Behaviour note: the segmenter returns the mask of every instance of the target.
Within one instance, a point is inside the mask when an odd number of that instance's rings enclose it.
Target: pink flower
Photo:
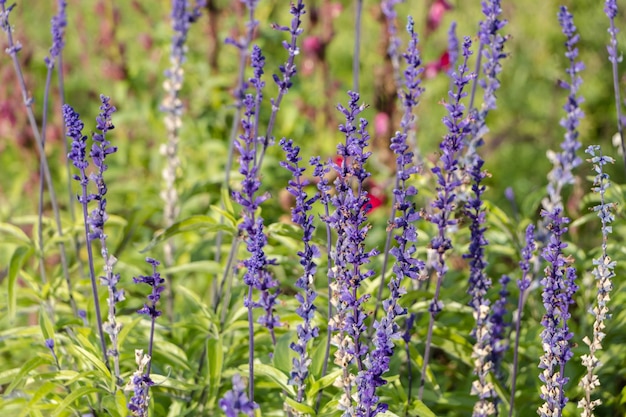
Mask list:
[[[390,118],[388,114],[383,112],[380,112],[375,115],[374,120],[374,129],[376,137],[382,137],[388,135],[390,124]]]
[[[437,29],[441,23],[441,22],[446,11],[452,9],[452,5],[446,0],[436,0],[431,6],[428,13],[427,20],[427,27],[429,32]]]

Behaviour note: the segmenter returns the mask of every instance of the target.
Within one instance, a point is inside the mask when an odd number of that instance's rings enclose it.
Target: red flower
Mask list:
[[[424,74],[427,79],[435,77],[439,72],[447,72],[450,68],[450,59],[448,51],[446,49],[440,57],[438,61],[428,63],[425,68],[425,72]]]

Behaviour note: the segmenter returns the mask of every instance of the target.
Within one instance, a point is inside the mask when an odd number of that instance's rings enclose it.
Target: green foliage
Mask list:
[[[240,187],[242,176],[233,167],[230,183],[224,184],[238,60],[236,48],[224,45],[225,36],[239,36],[245,25],[238,2],[212,1],[213,21],[204,16],[190,32],[181,97],[186,109],[180,134],[178,187],[181,205],[177,223],[164,227],[161,192],[164,161],[158,150],[168,137],[159,106],[172,33],[167,15],[170,3],[84,1],[70,3],[65,53],[65,96],[91,129],[97,112],[97,94],[107,94],[118,109],[110,139],[120,151],[107,160],[108,243],[127,298],[118,304],[121,381],[117,381],[110,364],[101,357],[94,308],[86,266],[87,257],[81,216],[71,217],[70,205],[78,212],[76,183],[67,191],[59,91],[51,98],[46,150],[62,212],[63,239],[59,237],[46,199],[42,224],[43,253],[39,245],[37,212],[39,183],[38,159],[8,55],[0,57],[0,342],[0,416],[128,415],[129,381],[136,369],[135,350],[147,350],[151,322],[135,313],[144,303],[143,291],[135,288],[131,278],[146,274],[144,256],[161,258],[165,241],[175,242],[175,262],[160,269],[172,286],[175,307],[157,320],[151,371],[150,416],[220,416],[219,401],[230,388],[235,372],[248,379],[248,316],[243,302],[248,290],[241,280],[246,249],[239,232],[240,208],[231,201],[231,191]],[[555,84],[564,75],[563,40],[556,23],[556,2],[506,2],[504,13],[511,23],[497,107],[488,120],[491,132],[482,151],[490,177],[487,181],[488,273],[494,283],[503,274],[511,274],[507,321],[515,319],[519,255],[526,225],[537,221],[550,164],[545,156],[547,149],[557,149],[563,134],[559,122],[565,97]],[[290,374],[295,353],[291,348],[300,322],[295,282],[301,272],[297,251],[302,250],[302,231],[289,221],[290,197],[283,191],[291,176],[278,165],[285,157],[276,145],[269,150],[262,170],[262,190],[272,196],[261,208],[268,237],[267,255],[279,262],[272,272],[280,283],[279,314],[283,325],[276,330],[277,345],[253,317],[255,400],[260,406],[256,416],[283,416],[289,410],[311,416],[339,416],[341,370],[331,364],[324,373],[328,296],[325,230],[317,230],[313,241],[323,249],[314,283],[318,293],[314,322],[321,336],[309,345],[311,364],[302,402],[298,402]],[[434,285],[417,288],[410,282],[402,283],[409,289],[401,303],[417,316],[407,355],[403,341],[397,340],[386,384],[376,393],[391,407],[386,416],[468,416],[473,406],[472,310],[467,305],[467,262],[460,256],[467,251],[469,232],[463,223],[453,237],[449,275],[441,288],[445,311],[437,318],[423,401],[416,397]],[[306,162],[312,156],[333,157],[340,136],[335,105],[352,83],[353,4],[343,0],[323,62],[301,54],[296,61],[300,71],[279,112],[275,137],[293,137]],[[574,360],[567,366],[569,404],[563,417],[579,415],[574,403],[583,395],[577,384],[584,371],[579,359],[588,350],[582,339],[592,331],[593,317],[586,313],[595,301],[595,283],[590,275],[601,241],[596,213],[587,211],[599,201],[590,191],[589,165],[576,172],[578,182],[567,191],[566,208],[571,221],[567,252],[574,259],[581,285],[573,306]],[[618,207],[608,250],[618,264],[601,360],[598,417],[626,414],[626,272],[624,167],[619,162],[608,170],[615,182],[606,197]],[[615,129],[611,75],[605,52],[607,22],[599,1],[583,0],[570,2],[581,33],[586,118],[580,130],[583,144],[598,143],[619,161],[609,141]],[[52,2],[41,2],[35,8],[20,0],[10,19],[23,49],[19,54],[39,120],[46,69],[42,59],[47,53]],[[540,266],[523,311],[515,416],[534,415],[541,402],[537,363],[542,351],[540,334],[543,309],[538,282],[542,275]],[[423,159],[422,173],[412,180],[419,191],[415,204],[427,212],[437,188],[430,169],[437,163],[444,110],[438,103],[447,96],[448,78],[440,74],[424,81],[426,90],[418,111],[418,139]],[[384,93],[386,64],[377,2],[365,2],[361,94],[370,107],[364,114],[370,120],[386,106],[394,107],[393,130],[397,129],[400,114]],[[370,164],[374,182],[385,189],[386,203],[371,213],[368,246],[383,249],[391,196],[393,164],[389,163],[387,138],[376,139]],[[287,3],[262,1],[256,14],[261,24],[255,39],[266,54],[268,75],[284,61],[283,34],[270,29],[268,22],[289,22]],[[459,34],[474,34],[480,17],[479,2],[457,2],[441,24],[459,21]],[[513,353],[506,350],[503,381],[494,379],[501,415],[508,414]],[[440,29],[421,38],[424,62],[436,61],[446,46],[445,31]],[[59,257],[59,241],[67,247],[73,295],[86,320],[74,316]],[[371,297],[366,306],[372,312],[383,266],[381,256],[369,265],[376,273],[361,289]],[[409,1],[398,7],[401,27],[409,10],[419,23],[425,21],[428,2]],[[420,220],[417,257],[426,261],[430,238],[437,232],[431,223]],[[304,36],[322,36],[326,32],[307,15]],[[274,97],[277,89],[268,77],[266,97]],[[514,205],[504,197],[507,186],[515,191]],[[106,288],[99,287],[100,304],[106,309]],[[96,276],[103,275],[103,259],[96,259]],[[267,125],[268,103],[261,110],[261,123]],[[506,340],[512,345],[515,334],[509,329]],[[54,354],[44,344],[54,339]],[[409,365],[412,370],[412,392],[409,388]],[[497,285],[488,296],[496,300]],[[316,205],[316,218],[324,212]]]

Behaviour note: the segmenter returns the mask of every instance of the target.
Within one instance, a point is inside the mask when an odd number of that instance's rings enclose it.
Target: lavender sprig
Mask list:
[[[517,282],[519,290],[517,310],[517,316],[515,319],[515,341],[513,365],[513,370],[511,386],[511,395],[510,402],[509,417],[512,417],[514,408],[516,385],[518,371],[519,349],[521,322],[526,292],[530,286],[532,281],[531,264],[531,260],[534,255],[536,247],[534,237],[535,227],[533,224],[529,224],[526,230],[525,237],[525,245],[522,251],[521,261],[518,263],[522,272],[522,277]]]
[[[184,80],[184,73],[183,64],[186,58],[186,40],[191,24],[200,18],[200,8],[205,5],[205,0],[197,0],[195,6],[190,10],[188,0],[172,0],[172,7],[171,16],[174,33],[171,44],[170,63],[169,69],[165,71],[166,80],[163,85],[166,94],[161,105],[160,110],[165,113],[165,124],[167,131],[167,142],[161,146],[160,152],[166,159],[166,165],[163,169],[162,174],[164,185],[160,195],[164,203],[163,215],[165,228],[172,227],[180,211],[178,193],[176,188],[177,172],[180,166],[178,155],[178,145],[180,141],[179,132],[182,124],[183,104],[179,97]],[[166,267],[173,266],[175,248],[172,240],[168,239],[164,245],[164,259]],[[173,320],[173,312],[174,292],[170,277],[168,277],[167,284],[168,313],[170,321]]]
[[[604,10],[610,22],[610,26],[608,30],[610,37],[609,45],[607,45],[608,59],[611,63],[612,67],[614,89],[616,109],[618,134],[620,138],[620,144],[624,163],[626,168],[626,147],[623,129],[624,121],[622,117],[622,101],[620,95],[620,88],[618,68],[618,63],[622,61],[622,57],[618,52],[618,48],[617,35],[619,31],[615,24],[615,19],[618,12],[616,0],[605,0],[605,6]]]
[[[237,139],[237,133],[241,125],[241,117],[244,106],[243,101],[245,97],[246,82],[245,77],[245,70],[247,66],[251,46],[254,34],[259,22],[254,17],[258,0],[239,0],[246,6],[248,13],[248,20],[246,23],[246,29],[244,39],[237,40],[229,37],[225,39],[225,43],[235,46],[239,51],[239,59],[236,85],[234,89],[235,109],[229,135],[229,146],[224,178],[222,185],[222,189],[230,189],[230,183],[232,166]],[[229,256],[228,262],[224,269],[223,275],[221,279],[216,278],[212,280],[213,305],[216,312],[223,294],[221,290],[227,283],[230,288],[232,275],[230,274],[235,258],[234,256]],[[218,231],[215,243],[215,261],[220,263],[221,257],[221,248],[223,235],[222,231]],[[234,254],[239,241],[236,239],[231,246],[231,254]],[[224,223],[224,217],[220,215],[220,224]],[[224,201],[220,201],[220,206],[224,210]]]
[[[239,227],[240,232],[244,235],[249,258],[243,261],[243,265],[246,269],[243,280],[248,287],[248,293],[245,299],[244,303],[248,310],[249,334],[249,369],[250,379],[248,396],[253,402],[254,396],[254,334],[252,309],[256,307],[263,307],[265,315],[259,318],[259,323],[263,325],[269,329],[274,345],[276,342],[274,328],[279,325],[279,320],[275,313],[274,308],[278,292],[270,290],[277,288],[278,284],[269,271],[269,266],[276,264],[275,260],[268,259],[264,251],[267,239],[264,233],[263,218],[256,213],[261,204],[268,198],[268,194],[256,195],[261,185],[259,174],[260,167],[257,160],[258,137],[255,133],[258,129],[258,112],[262,98],[262,89],[264,85],[262,78],[265,60],[260,48],[256,44],[253,48],[251,59],[254,75],[249,82],[256,88],[256,94],[246,94],[243,103],[245,108],[242,123],[243,131],[235,145],[240,154],[239,161],[240,167],[239,171],[244,177],[241,190],[233,192],[233,199],[243,207],[243,220]],[[253,294],[254,288],[261,292],[261,300],[257,302],[253,300]]]
[[[493,334],[489,320],[490,312],[490,301],[485,297],[491,285],[491,281],[485,272],[487,264],[485,259],[484,248],[489,244],[484,235],[485,230],[486,216],[482,200],[482,196],[486,187],[480,183],[487,176],[482,170],[483,162],[478,154],[474,154],[474,162],[470,167],[470,174],[472,182],[472,195],[469,199],[465,212],[471,223],[470,227],[471,239],[468,253],[462,256],[469,260],[470,272],[468,289],[471,299],[469,303],[474,311],[475,326],[471,334],[475,339],[472,355],[474,362],[474,372],[478,378],[472,383],[471,394],[478,396],[478,401],[474,404],[473,417],[480,417],[493,415],[496,410],[491,398],[495,397],[495,391],[493,385],[488,379],[488,375],[493,367],[492,359],[494,342],[492,338]]]
[[[273,79],[278,88],[278,93],[276,97],[270,99],[272,109],[265,133],[261,139],[263,145],[260,151],[258,166],[261,166],[267,147],[272,144],[274,140],[273,133],[277,115],[284,97],[292,85],[292,79],[296,74],[295,58],[300,52],[297,42],[299,37],[303,33],[302,24],[302,17],[306,12],[303,0],[298,0],[297,3],[292,3],[290,7],[290,13],[293,17],[289,26],[281,26],[274,23],[273,28],[277,30],[289,33],[291,37],[289,42],[283,41],[282,45],[288,51],[288,60],[284,64],[279,66],[280,75],[273,73]]]
[[[137,365],[137,369],[130,378],[124,390],[134,392],[128,403],[127,407],[133,417],[148,417],[148,410],[150,398],[149,393],[150,387],[154,385],[154,383],[146,370],[151,365],[151,356],[143,353],[143,350],[137,349],[135,352],[135,360]]]
[[[418,173],[418,168],[415,164],[415,154],[409,150],[417,148],[416,143],[412,143],[411,149],[408,147],[409,137],[415,133],[415,120],[414,111],[424,90],[421,84],[421,77],[423,70],[418,44],[418,37],[415,31],[413,18],[409,15],[406,29],[411,39],[406,52],[402,55],[407,64],[403,74],[402,87],[399,86],[399,99],[404,110],[400,126],[402,130],[397,132],[391,140],[391,149],[396,155],[396,176],[394,196],[394,202],[392,206],[389,221],[390,225],[395,224],[397,206],[403,204],[396,193],[402,194],[406,192],[399,190],[412,175]],[[381,282],[378,289],[377,300],[373,316],[376,319],[382,296],[390,250],[393,233],[396,228],[390,226],[387,231],[381,277]]]
[[[88,209],[89,203],[97,198],[96,194],[88,193],[89,178],[87,177],[86,170],[89,164],[86,158],[87,138],[82,132],[84,125],[79,116],[70,105],[65,104],[63,107],[63,113],[68,137],[72,139],[71,150],[67,157],[78,170],[80,174],[72,176],[81,185],[81,194],[77,195],[78,200],[82,207],[86,244],[88,259],[89,273],[97,325],[104,362],[108,365],[108,353],[104,336],[102,320],[95,273],[93,252],[91,243],[95,236],[90,230],[90,225],[92,222],[88,213]]]
[[[164,290],[164,284],[165,280],[161,277],[156,268],[160,265],[160,262],[152,258],[146,258],[146,262],[152,266],[152,274],[146,276],[142,275],[133,278],[133,283],[138,284],[143,283],[149,285],[152,289],[151,294],[147,296],[149,303],[144,303],[142,308],[138,310],[138,313],[150,316],[151,320],[151,333],[149,343],[148,355],[152,356],[154,328],[156,320],[162,313],[157,307],[157,305],[160,300],[161,294]],[[150,364],[148,367],[148,373],[150,369]]]
[[[474,78],[475,74],[469,72],[467,64],[471,51],[471,39],[465,36],[462,49],[463,61],[456,72],[452,74],[455,89],[448,92],[451,102],[444,105],[449,114],[442,120],[449,131],[440,145],[441,152],[441,166],[434,167],[432,171],[437,178],[437,198],[431,205],[437,211],[431,215],[429,220],[438,226],[438,234],[431,240],[431,248],[438,255],[434,267],[437,274],[437,281],[434,295],[429,307],[430,316],[418,396],[422,400],[426,374],[426,370],[428,365],[435,317],[443,308],[443,304],[439,299],[441,286],[448,269],[444,255],[452,246],[448,232],[448,228],[457,224],[457,220],[452,218],[455,207],[455,201],[457,190],[462,184],[458,174],[459,166],[459,159],[467,137],[471,131],[471,121],[464,115],[465,107],[460,101],[468,95],[464,90],[468,83]]]
[[[404,112],[401,124],[402,131],[398,131],[391,140],[391,148],[396,156],[396,180],[394,190],[394,200],[385,249],[385,257],[378,300],[382,298],[382,286],[385,282],[384,273],[386,268],[387,252],[397,258],[393,268],[393,274],[388,285],[391,294],[382,304],[385,315],[380,321],[374,321],[375,334],[373,339],[374,349],[366,358],[366,369],[358,374],[356,382],[358,387],[359,401],[357,415],[371,417],[387,409],[388,405],[380,402],[375,390],[387,382],[381,377],[389,368],[389,362],[394,350],[394,340],[401,337],[401,330],[395,321],[397,317],[406,314],[406,309],[400,306],[399,299],[407,290],[401,286],[402,279],[409,278],[417,281],[420,277],[425,264],[414,257],[416,251],[417,231],[414,224],[420,217],[412,200],[417,193],[417,189],[406,182],[419,170],[415,164],[414,157],[407,142],[408,135],[414,124],[413,110],[417,105],[423,89],[420,84],[420,76],[422,72],[417,36],[415,32],[413,19],[409,15],[407,27],[411,40],[404,56],[407,66],[404,75],[405,89],[401,90],[401,96]],[[395,230],[399,230],[401,234],[394,236],[398,246],[390,249],[389,243]]]
[[[478,78],[478,83],[483,90],[483,104],[479,111],[474,109],[470,103],[470,110],[475,120],[466,155],[469,164],[473,163],[472,159],[477,147],[482,146],[483,138],[488,131],[486,120],[488,113],[496,108],[496,93],[500,86],[498,76],[502,70],[501,62],[507,55],[504,51],[504,46],[507,38],[500,33],[508,21],[501,19],[502,11],[499,0],[482,1],[482,10],[486,20],[480,22],[479,36],[481,47],[481,54],[484,61],[482,65],[482,72],[483,76]]]
[[[313,205],[319,198],[319,194],[309,198],[304,188],[308,183],[301,178],[305,169],[299,165],[302,158],[299,156],[300,148],[294,145],[292,140],[283,139],[279,142],[286,154],[286,161],[281,161],[280,165],[290,171],[294,178],[289,181],[287,189],[295,198],[295,205],[292,209],[292,220],[303,229],[304,250],[298,252],[300,263],[304,269],[303,273],[297,280],[295,285],[304,291],[295,295],[300,304],[295,312],[304,320],[297,327],[298,340],[289,346],[299,355],[293,359],[290,383],[297,386],[297,401],[302,402],[306,386],[305,382],[309,373],[309,367],[312,361],[307,351],[308,342],[319,335],[319,328],[312,323],[316,308],[314,301],[317,296],[313,284],[317,266],[314,259],[320,256],[319,248],[311,243],[315,229],[313,222],[314,216],[310,214]]]
[[[583,162],[576,154],[581,145],[578,139],[579,134],[577,129],[584,114],[580,107],[584,100],[577,94],[583,81],[579,74],[585,67],[583,63],[577,60],[578,52],[576,45],[579,39],[572,15],[565,6],[561,6],[558,13],[558,20],[567,39],[565,44],[567,49],[565,55],[568,59],[570,64],[566,71],[570,78],[570,81],[560,81],[559,85],[570,92],[565,106],[566,116],[559,122],[566,130],[565,138],[561,145],[562,152],[558,154],[548,154],[555,168],[548,174],[548,199],[543,202],[544,209],[551,211],[556,207],[562,207],[562,199],[561,192],[563,187],[574,182],[572,171]]]
[[[542,210],[542,216],[547,218],[550,235],[548,244],[541,254],[548,264],[544,271],[544,278],[540,281],[543,287],[542,298],[546,312],[541,322],[544,327],[541,335],[544,354],[540,358],[539,368],[543,370],[539,377],[543,384],[540,396],[545,402],[538,410],[538,414],[543,417],[560,417],[568,400],[564,393],[564,387],[570,378],[564,377],[564,369],[566,364],[573,356],[569,340],[574,336],[569,330],[567,322],[570,316],[569,305],[573,303],[573,296],[578,287],[575,283],[576,271],[574,267],[568,266],[572,261],[565,257],[563,251],[568,245],[561,240],[563,235],[567,230],[566,224],[570,221],[561,215],[562,211],[557,207],[551,212]]]
[[[111,119],[112,114],[116,111],[115,107],[111,106],[109,97],[100,95],[101,102],[100,113],[96,120],[96,129],[102,132],[93,134],[93,141],[90,156],[97,171],[90,175],[90,180],[97,186],[97,192],[93,197],[97,202],[97,206],[91,213],[88,219],[90,230],[89,240],[100,240],[101,254],[104,260],[104,276],[100,277],[100,283],[108,288],[108,319],[103,325],[103,331],[109,335],[111,342],[111,346],[107,354],[114,359],[114,374],[119,381],[120,375],[118,340],[118,336],[122,326],[116,319],[116,303],[125,300],[124,291],[117,288],[120,278],[119,274],[113,272],[117,259],[109,253],[106,242],[107,236],[104,232],[104,226],[108,216],[106,210],[106,198],[107,188],[104,178],[104,173],[108,167],[105,163],[106,156],[117,152],[117,147],[111,146],[106,137],[107,132],[114,128]]]
[[[367,121],[361,117],[358,128],[355,124],[357,116],[365,109],[365,105],[358,105],[360,97],[357,92],[348,92],[350,98],[348,107],[339,104],[338,109],[345,117],[347,123],[340,125],[339,129],[345,136],[345,142],[337,145],[337,153],[343,159],[340,165],[332,164],[338,175],[334,183],[336,193],[330,200],[334,210],[326,220],[332,229],[337,232],[337,240],[333,257],[333,267],[330,272],[334,282],[330,285],[333,291],[331,300],[337,311],[328,324],[336,333],[332,338],[332,342],[337,348],[334,362],[344,370],[336,384],[344,391],[338,405],[348,416],[355,412],[352,402],[352,391],[355,376],[349,370],[349,364],[356,362],[359,373],[365,368],[363,362],[368,347],[360,341],[360,336],[366,331],[365,316],[362,305],[367,299],[367,295],[359,296],[358,292],[361,282],[374,274],[373,270],[363,271],[363,267],[378,253],[376,250],[366,251],[364,241],[369,229],[366,212],[369,206],[367,194],[363,186],[364,182],[370,175],[364,166],[372,152],[365,152],[370,137],[367,131]]]
[[[602,403],[600,399],[592,400],[592,394],[595,389],[600,386],[600,380],[593,372],[602,364],[596,355],[597,351],[602,349],[602,342],[605,337],[605,320],[611,317],[608,306],[613,285],[612,280],[615,275],[616,262],[611,260],[607,252],[608,248],[608,235],[613,232],[611,224],[615,218],[613,212],[615,204],[605,202],[606,192],[610,185],[610,180],[608,174],[604,172],[604,165],[614,162],[613,158],[603,155],[599,145],[587,147],[586,152],[592,156],[590,160],[596,173],[592,190],[600,195],[600,204],[592,208],[597,213],[602,225],[602,251],[600,257],[593,260],[594,267],[592,274],[597,281],[597,288],[596,305],[588,311],[594,316],[593,333],[592,338],[585,336],[583,340],[585,344],[589,346],[589,354],[582,355],[582,364],[586,367],[587,372],[578,384],[583,388],[585,396],[578,403],[578,408],[583,408],[582,417],[594,417],[594,408]]]

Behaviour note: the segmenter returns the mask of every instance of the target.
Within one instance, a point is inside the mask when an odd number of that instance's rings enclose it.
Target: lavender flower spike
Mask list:
[[[149,394],[149,389],[154,383],[151,379],[148,372],[145,370],[151,362],[151,356],[143,354],[143,350],[135,350],[135,360],[138,367],[137,369],[130,378],[124,389],[126,391],[132,391],[133,395],[129,401],[127,407],[133,417],[148,417],[148,409],[150,397]]]
[[[72,177],[79,182],[81,186],[81,194],[77,196],[82,207],[85,232],[86,244],[92,293],[100,341],[104,362],[108,364],[108,353],[104,336],[98,293],[95,274],[93,253],[91,242],[94,237],[90,230],[90,225],[92,222],[88,213],[88,206],[91,201],[97,198],[96,195],[88,193],[87,187],[89,183],[89,179],[86,174],[86,170],[89,164],[86,159],[86,144],[87,136],[82,135],[82,129],[85,127],[79,116],[72,107],[67,104],[63,106],[63,114],[67,131],[67,136],[72,139],[71,150],[67,157],[79,171],[79,175]]]
[[[414,31],[413,19],[409,16],[407,27],[411,40],[404,57],[407,62],[407,68],[404,73],[406,88],[400,93],[403,100],[404,113],[401,123],[402,131],[397,132],[391,140],[391,148],[396,156],[396,181],[394,189],[394,206],[387,236],[388,242],[394,230],[400,230],[400,234],[395,236],[397,245],[388,252],[397,259],[393,267],[393,274],[388,285],[390,296],[382,303],[385,316],[379,321],[374,321],[375,334],[373,340],[374,348],[365,361],[366,369],[358,374],[356,381],[360,398],[356,416],[371,417],[388,409],[388,404],[379,403],[379,398],[376,394],[376,389],[387,383],[381,376],[389,370],[390,359],[394,352],[394,340],[401,338],[401,330],[396,322],[396,318],[406,314],[406,309],[401,306],[399,302],[406,289],[400,285],[405,278],[416,280],[420,278],[424,267],[424,263],[414,258],[416,252],[417,230],[414,224],[420,217],[412,201],[418,190],[408,183],[412,175],[419,171],[414,162],[414,155],[407,142],[408,133],[412,128],[414,118],[413,111],[423,90],[419,83],[422,71],[416,35]]]
[[[438,276],[434,296],[429,307],[430,317],[418,396],[422,400],[427,367],[429,360],[431,343],[435,317],[443,308],[443,303],[438,299],[442,283],[448,269],[443,255],[452,247],[448,233],[448,229],[457,224],[457,220],[452,218],[455,206],[454,204],[461,181],[458,174],[459,168],[459,159],[467,137],[471,131],[471,123],[465,114],[465,107],[461,101],[467,94],[464,89],[476,75],[469,72],[467,64],[471,53],[471,39],[465,36],[462,49],[463,62],[459,67],[458,72],[453,73],[454,88],[449,92],[450,102],[444,105],[449,114],[442,119],[448,131],[440,145],[441,153],[441,166],[437,166],[432,170],[437,178],[437,199],[431,204],[435,211],[428,219],[438,227],[438,233],[431,241],[431,249],[436,252],[437,260],[433,266]]]
[[[610,26],[608,30],[610,37],[610,42],[607,48],[608,54],[608,58],[612,66],[614,90],[615,98],[618,132],[622,154],[626,168],[626,147],[623,128],[624,126],[624,121],[622,115],[622,102],[620,92],[620,86],[618,68],[618,63],[622,61],[622,57],[618,52],[617,34],[619,33],[619,29],[615,26],[615,20],[618,12],[616,0],[605,0],[605,6],[604,10],[610,22]]]
[[[107,219],[106,206],[107,202],[106,198],[107,188],[104,178],[104,173],[108,167],[105,163],[106,156],[117,151],[117,147],[111,146],[106,137],[107,132],[114,128],[111,119],[112,113],[116,111],[115,107],[111,106],[109,97],[102,95],[100,97],[102,103],[97,121],[96,129],[102,132],[93,134],[93,142],[90,155],[97,170],[90,177],[91,181],[97,186],[97,192],[93,198],[98,202],[97,206],[91,213],[88,220],[90,229],[90,240],[100,240],[101,248],[101,254],[104,260],[104,276],[100,277],[101,284],[106,286],[108,290],[108,318],[103,327],[104,332],[109,335],[111,342],[111,347],[108,351],[109,356],[113,358],[114,364],[114,374],[118,379],[120,374],[119,362],[118,335],[122,326],[116,319],[116,303],[124,300],[124,291],[117,288],[120,276],[112,271],[117,261],[115,257],[109,254],[106,241],[107,236],[104,232],[104,226]]]
[[[569,340],[574,336],[569,330],[567,322],[570,317],[569,305],[573,303],[573,295],[578,288],[575,283],[576,271],[574,267],[568,266],[571,261],[565,257],[562,250],[568,246],[561,238],[567,230],[566,224],[570,221],[561,215],[561,209],[557,207],[551,212],[543,210],[541,215],[547,218],[550,232],[549,242],[543,251],[542,256],[548,264],[544,271],[544,277],[541,282],[543,289],[542,295],[543,303],[546,312],[541,323],[545,327],[541,334],[544,354],[540,358],[539,368],[543,370],[539,377],[543,384],[540,396],[545,402],[538,410],[538,414],[542,417],[560,417],[568,400],[564,393],[564,387],[569,379],[564,376],[565,365],[573,356]]]
[[[152,292],[148,297],[148,303],[144,303],[143,307],[137,313],[150,316],[151,320],[151,326],[149,339],[148,354],[144,355],[142,350],[136,350],[135,354],[138,369],[133,375],[125,390],[134,389],[134,395],[128,405],[129,410],[136,416],[141,417],[148,417],[149,388],[153,385],[150,376],[153,352],[155,325],[157,317],[161,316],[161,311],[157,309],[157,305],[160,299],[161,294],[165,289],[164,285],[165,281],[156,270],[160,262],[152,258],[146,258],[146,262],[152,266],[152,275],[134,277],[133,282],[137,284],[143,283],[147,284],[152,288]]]
[[[567,39],[565,44],[567,49],[565,55],[571,63],[566,71],[569,76],[569,81],[559,81],[560,86],[569,91],[568,99],[564,107],[567,116],[561,119],[560,124],[566,129],[565,140],[561,143],[562,152],[558,154],[548,154],[554,167],[548,176],[549,181],[548,190],[548,199],[542,204],[546,210],[551,211],[556,206],[562,207],[561,190],[565,185],[573,183],[574,179],[572,171],[583,162],[576,154],[581,145],[578,139],[579,134],[577,129],[584,114],[580,107],[583,101],[582,97],[578,95],[582,80],[579,74],[585,67],[581,61],[577,61],[578,55],[577,43],[579,39],[576,27],[573,22],[573,17],[566,7],[561,6],[558,13],[558,20]]]
[[[286,161],[281,161],[280,165],[290,171],[294,178],[289,181],[287,189],[295,198],[295,205],[292,209],[292,220],[303,229],[304,251],[298,251],[300,262],[304,269],[303,273],[297,281],[295,285],[304,291],[295,295],[300,304],[296,311],[303,320],[297,327],[298,340],[289,346],[299,355],[293,359],[290,383],[297,386],[297,401],[302,402],[306,386],[305,382],[309,373],[308,368],[312,361],[307,351],[308,342],[319,335],[319,328],[312,323],[316,308],[313,302],[317,296],[313,284],[317,267],[313,259],[320,256],[319,248],[311,242],[315,228],[313,223],[314,217],[311,213],[312,204],[319,199],[319,193],[309,199],[304,188],[307,184],[302,175],[305,169],[298,165],[302,159],[299,155],[300,147],[294,146],[292,140],[281,139],[280,143],[287,156]]]
[[[337,240],[333,260],[334,267],[330,272],[334,281],[331,285],[333,292],[331,300],[336,309],[336,313],[329,323],[335,333],[331,342],[338,348],[335,354],[335,363],[343,369],[343,375],[335,382],[343,391],[338,407],[348,415],[352,415],[355,411],[352,402],[352,390],[355,376],[348,370],[351,363],[356,362],[359,372],[364,370],[364,359],[367,352],[367,346],[359,340],[366,330],[365,320],[366,316],[362,306],[368,296],[359,296],[358,292],[361,282],[374,274],[373,270],[363,271],[364,267],[377,252],[376,250],[366,251],[364,243],[369,228],[366,214],[369,204],[363,183],[371,175],[364,167],[371,153],[365,150],[370,139],[367,129],[367,121],[361,118],[357,127],[355,123],[357,116],[365,109],[365,105],[358,105],[360,97],[357,92],[349,92],[349,107],[337,106],[346,118],[346,123],[341,125],[339,129],[345,136],[345,142],[337,145],[337,153],[342,159],[341,165],[333,165],[338,175],[335,181],[336,194],[331,198],[331,203],[335,210],[326,220],[337,233]]]
[[[58,13],[51,19],[51,30],[53,41],[50,51],[50,55],[44,58],[46,65],[50,69],[54,67],[56,58],[60,55],[65,43],[64,39],[65,29],[67,25],[67,16],[66,14],[67,0],[58,0]]]
[[[162,176],[165,184],[160,196],[164,202],[164,227],[170,227],[175,222],[179,212],[178,192],[176,188],[177,172],[180,165],[178,157],[179,131],[182,124],[183,104],[179,97],[179,93],[182,87],[184,79],[183,65],[186,55],[186,40],[191,24],[200,18],[200,8],[205,5],[205,0],[197,0],[193,9],[189,10],[188,0],[172,0],[172,27],[174,31],[170,56],[170,67],[165,73],[166,80],[163,85],[166,94],[160,108],[165,114],[165,123],[167,131],[167,142],[161,146],[160,152],[166,159],[166,165],[162,172]],[[174,253],[175,249],[171,239],[164,244],[164,258],[166,266],[171,266],[174,262]],[[173,296],[172,283],[168,283],[168,310],[171,318],[173,307]]]
[[[604,172],[604,165],[614,162],[613,158],[602,155],[600,146],[589,146],[585,152],[593,156],[590,160],[596,173],[592,190],[600,195],[600,204],[592,209],[597,212],[602,224],[602,252],[599,258],[593,260],[594,268],[592,274],[597,281],[597,292],[596,305],[589,311],[595,318],[594,322],[592,340],[587,336],[583,339],[584,343],[589,346],[589,354],[582,355],[582,362],[588,371],[578,384],[583,388],[585,396],[578,403],[578,408],[583,408],[582,417],[594,417],[594,408],[602,402],[598,399],[591,400],[592,392],[601,385],[598,376],[593,373],[601,364],[596,355],[597,351],[602,349],[602,342],[605,336],[605,320],[610,318],[608,304],[613,286],[612,280],[615,275],[616,262],[611,260],[607,252],[608,236],[612,231],[611,224],[615,218],[613,213],[614,204],[605,202],[606,191],[610,185],[609,175]]]

